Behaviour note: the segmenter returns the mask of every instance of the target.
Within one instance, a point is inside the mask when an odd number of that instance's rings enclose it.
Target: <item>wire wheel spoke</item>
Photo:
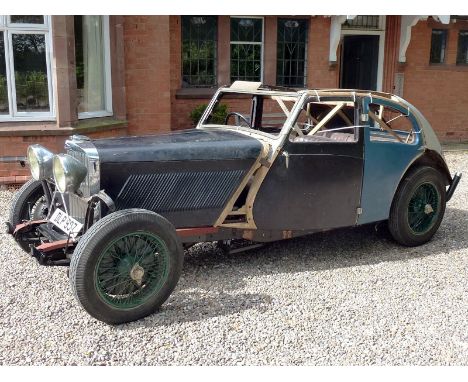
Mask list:
[[[422,183],[415,191],[408,205],[408,224],[412,231],[417,234],[424,234],[432,228],[438,217],[440,204],[440,196],[436,187],[431,183]]]
[[[123,236],[112,241],[101,254],[98,260],[95,271],[95,281],[96,289],[103,300],[110,305],[116,308],[127,309],[135,307],[143,303],[152,296],[159,292],[168,276],[169,252],[163,240],[155,234],[147,232],[136,232]]]

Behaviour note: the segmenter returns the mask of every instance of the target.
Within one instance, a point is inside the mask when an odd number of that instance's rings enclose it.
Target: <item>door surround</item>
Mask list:
[[[378,64],[377,69],[377,91],[382,91],[383,81],[384,52],[385,44],[385,36],[386,18],[385,14],[379,17],[379,29],[345,29],[341,28],[341,36],[350,35],[375,35],[379,36]],[[340,75],[341,77],[342,64],[340,60]],[[343,43],[343,38],[341,38],[341,43]]]

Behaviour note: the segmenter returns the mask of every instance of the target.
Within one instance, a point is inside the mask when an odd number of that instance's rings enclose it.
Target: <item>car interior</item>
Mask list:
[[[310,100],[303,108],[293,127],[289,139],[293,142],[357,142],[358,132],[354,122],[356,118],[356,110],[354,102],[338,101],[328,101],[318,102]],[[222,97],[230,110],[223,121],[219,121],[216,116],[215,108],[204,124],[213,123],[217,120],[224,125],[255,129],[260,132],[272,135],[279,134],[297,99],[296,97],[280,96],[282,97],[256,95],[230,94]],[[217,104],[222,104],[220,98]]]
[[[305,103],[297,119],[289,136],[289,141],[298,143],[317,142],[343,142],[348,143],[357,142],[359,133],[358,125],[359,113],[357,102],[352,102],[345,100],[319,100],[311,97],[309,101]],[[218,104],[227,104],[229,112],[221,117],[217,115],[216,107],[206,120],[205,124],[220,124],[245,128],[254,129],[262,133],[275,136],[279,134],[293,107],[297,100],[294,96],[273,96],[230,93],[221,95]],[[393,108],[376,104],[369,104],[369,121],[371,137],[371,141],[413,143],[415,139],[415,133],[411,122],[408,117],[410,113],[405,114]]]
[[[326,101],[320,102],[312,101],[305,104],[296,122],[296,126],[298,126],[302,134],[298,133],[297,128],[291,132],[290,139],[293,142],[356,142],[358,138],[358,130],[355,125],[354,121],[356,117],[356,110],[354,102],[336,101]]]

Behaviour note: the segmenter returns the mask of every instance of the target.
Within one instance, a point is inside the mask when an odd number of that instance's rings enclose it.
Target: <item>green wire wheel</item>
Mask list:
[[[170,295],[176,286],[181,274],[184,254],[182,246],[174,227],[169,221],[157,213],[140,209],[129,209],[114,212],[97,221],[79,240],[71,259],[70,270],[70,282],[76,298],[85,310],[94,318],[110,324],[119,324],[140,319],[157,311]]]
[[[410,227],[415,234],[424,234],[430,230],[437,218],[439,212],[440,196],[436,187],[431,183],[424,183],[417,188],[409,202],[408,209],[408,223]]]
[[[140,305],[160,289],[167,278],[168,272],[169,252],[164,242],[160,237],[148,232],[134,232],[113,240],[102,253],[98,260],[95,277],[96,288],[102,299],[113,307],[124,309],[129,309]]]
[[[440,226],[445,211],[446,195],[446,182],[441,173],[437,169],[427,166],[422,166],[410,170],[405,176],[398,188],[393,201],[389,218],[389,229],[394,239],[402,245],[410,246],[414,246],[423,244],[430,240]]]

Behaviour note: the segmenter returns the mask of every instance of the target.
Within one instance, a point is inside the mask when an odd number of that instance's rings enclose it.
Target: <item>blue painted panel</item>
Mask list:
[[[407,169],[416,158],[420,155],[423,150],[422,146],[423,144],[420,134],[415,134],[416,140],[411,144],[396,142],[371,141],[370,136],[371,128],[367,125],[364,129],[365,138],[364,169],[361,203],[362,213],[359,217],[358,224],[364,224],[378,221],[388,219],[392,200],[401,179]],[[373,104],[382,104],[399,110],[406,113],[407,111],[389,101],[379,100],[374,100]],[[421,132],[414,116],[410,113],[409,119],[413,122],[414,129],[417,133]],[[370,98],[363,101],[363,112],[367,114]]]

